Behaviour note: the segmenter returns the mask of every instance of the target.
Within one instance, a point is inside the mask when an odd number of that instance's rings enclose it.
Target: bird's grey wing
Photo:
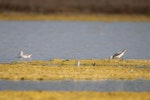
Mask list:
[[[118,52],[114,54],[113,57],[116,56],[120,55],[122,52]]]

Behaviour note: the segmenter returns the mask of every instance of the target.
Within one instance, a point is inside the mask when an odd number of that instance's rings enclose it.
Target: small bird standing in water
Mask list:
[[[22,50],[19,54],[19,57],[22,58],[31,58],[32,54],[24,54]]]
[[[119,59],[123,56],[126,51],[125,49],[116,53],[112,56],[111,55],[110,59]]]

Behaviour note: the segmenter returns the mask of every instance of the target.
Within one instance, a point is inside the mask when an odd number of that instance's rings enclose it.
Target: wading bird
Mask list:
[[[78,60],[77,62],[77,66],[80,66],[80,61]]]
[[[116,53],[112,56],[111,55],[110,59],[119,59],[123,56],[126,51],[125,49]]]
[[[22,58],[29,58],[33,55],[31,54],[24,54],[22,50],[19,54],[19,57]]]

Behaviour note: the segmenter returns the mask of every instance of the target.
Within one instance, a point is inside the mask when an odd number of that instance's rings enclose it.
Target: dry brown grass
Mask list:
[[[74,92],[76,91],[70,92],[56,92],[40,91],[1,91],[0,94],[0,100],[11,100],[9,99],[14,100],[150,100],[150,92],[94,92],[90,91],[80,92]]]
[[[0,16],[0,20],[32,20],[36,21],[41,20],[47,21],[48,20],[53,20],[62,21],[60,20],[67,21],[112,21],[110,22],[115,21],[131,21],[135,22],[136,21],[140,21],[149,22],[150,20],[150,16],[140,15],[117,15],[113,14],[109,15],[104,15],[88,14],[45,14],[47,15],[43,14],[34,14],[18,13],[1,13]]]
[[[77,67],[77,61],[75,60],[70,60],[52,59],[54,60],[46,61],[42,61],[22,62],[15,62],[8,64],[0,64],[0,79],[19,80],[64,80],[68,79],[73,80],[94,80],[113,79],[140,79],[138,78],[145,79],[150,79],[150,67],[146,67],[149,66],[150,66],[150,60],[99,60],[95,59],[85,60],[80,60],[81,64],[81,66]]]

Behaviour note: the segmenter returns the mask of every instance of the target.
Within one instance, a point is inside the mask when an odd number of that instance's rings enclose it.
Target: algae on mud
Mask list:
[[[106,59],[102,60],[94,59],[90,59],[80,60],[81,64],[78,68],[77,64],[77,60],[73,59],[68,60],[58,59],[52,59],[54,60],[44,61],[35,61],[25,62],[27,61],[21,62],[15,62],[2,64],[1,62],[0,67],[0,79],[15,80],[69,80],[94,80],[113,79],[150,79],[150,60],[112,60]]]
[[[65,100],[63,99],[68,100],[98,100],[113,100],[111,99],[116,100],[149,100],[150,98],[150,92],[97,92],[87,91],[79,92],[73,91],[71,92],[67,91],[69,92],[63,91],[59,92],[51,91],[52,92],[48,91],[0,91],[0,100],[11,100],[9,99],[14,100]]]

